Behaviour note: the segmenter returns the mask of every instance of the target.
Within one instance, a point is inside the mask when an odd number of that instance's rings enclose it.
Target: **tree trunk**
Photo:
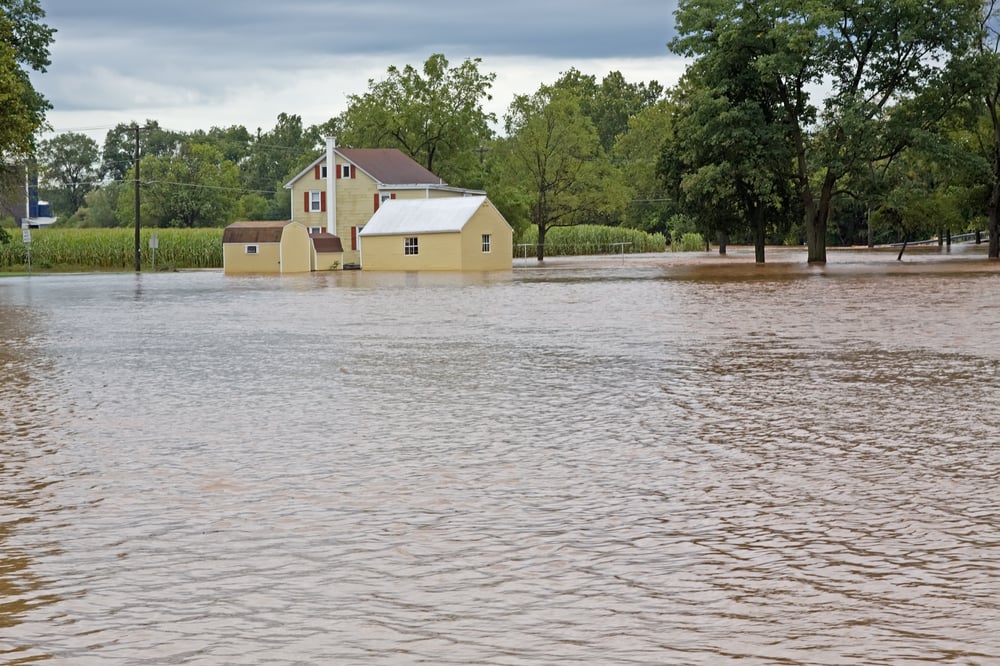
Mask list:
[[[806,229],[808,254],[807,259],[808,263],[826,263],[827,259],[826,246],[826,237],[827,225],[832,204],[836,175],[828,168],[821,188],[819,201],[816,205],[810,197],[809,203],[814,205],[806,207]]]
[[[727,255],[727,247],[729,238],[727,233],[723,231],[718,232],[719,255]]]
[[[755,264],[765,264],[765,258],[766,223],[764,217],[764,207],[760,207],[753,212],[753,232],[755,252]]]
[[[544,246],[546,231],[547,231],[546,226],[542,224],[538,224],[537,227],[538,231],[537,254],[537,261],[542,262],[544,259]]]

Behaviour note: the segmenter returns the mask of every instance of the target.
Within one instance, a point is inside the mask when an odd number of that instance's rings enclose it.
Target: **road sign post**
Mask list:
[[[156,250],[158,247],[158,237],[156,233],[152,233],[149,239],[149,246],[151,250],[152,256],[152,270],[155,271],[155,258]]]
[[[30,275],[31,269],[31,253],[30,249],[31,245],[31,233],[29,228],[23,228],[22,233],[22,239],[24,244],[26,248],[27,258],[27,271]]]

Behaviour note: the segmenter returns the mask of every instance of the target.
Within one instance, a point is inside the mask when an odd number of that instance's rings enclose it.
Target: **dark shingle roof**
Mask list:
[[[338,152],[374,178],[378,182],[384,184],[442,184],[441,179],[408,156],[397,149],[339,148]]]
[[[291,223],[291,219],[282,221],[241,221],[232,223],[224,229],[223,243],[276,243],[281,241],[281,237],[284,227]]]
[[[341,240],[338,236],[324,232],[310,234],[316,252],[321,253],[343,253],[343,248]]]

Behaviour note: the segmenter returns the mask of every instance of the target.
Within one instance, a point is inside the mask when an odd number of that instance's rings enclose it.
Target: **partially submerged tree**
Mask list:
[[[760,40],[763,48],[742,66],[757,72],[776,119],[785,126],[794,158],[794,179],[803,212],[809,262],[825,262],[827,226],[840,179],[850,172],[907,147],[906,135],[888,133],[893,108],[903,101],[919,99],[940,108],[942,99],[955,99],[953,88],[961,82],[951,76],[950,65],[966,55],[976,34],[980,0],[932,0],[920,3],[903,0],[760,0],[736,3],[725,0],[681,0],[676,14],[679,37],[670,44],[679,54],[699,58],[742,46],[749,38]],[[821,109],[811,102],[810,89],[826,90]]]
[[[553,227],[579,224],[595,213],[621,212],[628,201],[629,194],[602,148],[592,122],[581,112],[579,96],[571,89],[543,86],[533,95],[519,95],[512,102],[505,119],[507,139],[501,142],[497,168],[500,188],[519,193],[517,197],[526,204],[529,219],[538,231],[537,260],[544,260],[546,232]]]

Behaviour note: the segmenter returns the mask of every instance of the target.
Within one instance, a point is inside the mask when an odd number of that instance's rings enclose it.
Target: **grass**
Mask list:
[[[628,253],[663,252],[666,247],[665,237],[661,234],[652,234],[639,230],[622,227],[614,227],[595,225],[580,225],[568,227],[554,227],[546,233],[545,256],[577,256]],[[522,234],[519,243],[523,245],[537,246],[537,228],[532,226]],[[527,255],[534,255],[534,247],[528,249]],[[523,252],[525,248],[514,248],[517,253]]]

